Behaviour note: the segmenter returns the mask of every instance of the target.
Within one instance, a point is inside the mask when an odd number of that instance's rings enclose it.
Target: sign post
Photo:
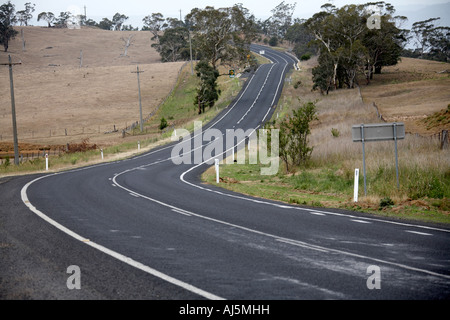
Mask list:
[[[362,142],[363,162],[364,186],[365,195],[367,195],[366,179],[365,158],[365,142],[378,141],[387,141],[394,140],[395,144],[395,156],[396,168],[397,188],[399,188],[399,178],[398,159],[398,155],[397,140],[405,138],[405,130],[404,123],[397,123],[396,122],[392,123],[366,124],[354,125],[352,127],[352,136],[353,142]]]

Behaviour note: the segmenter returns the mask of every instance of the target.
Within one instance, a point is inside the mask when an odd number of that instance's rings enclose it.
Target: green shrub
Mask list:
[[[159,129],[161,130],[165,129],[168,125],[167,120],[163,117],[160,122]]]
[[[8,156],[5,158],[5,163],[4,161],[3,165],[6,169],[9,165],[10,167],[11,162],[10,164],[10,159]]]
[[[380,204],[379,205],[380,209],[386,207],[394,205],[394,203],[391,198],[387,197],[384,198],[380,200]]]
[[[338,129],[332,128],[331,131],[333,137],[339,137],[340,135],[340,133]]]
[[[312,56],[308,53],[309,54],[303,54],[300,58],[301,61],[306,61],[310,59],[311,57]]]
[[[273,47],[273,46],[277,46],[278,44],[278,38],[276,36],[272,36],[274,37],[271,37],[269,41],[269,45]]]

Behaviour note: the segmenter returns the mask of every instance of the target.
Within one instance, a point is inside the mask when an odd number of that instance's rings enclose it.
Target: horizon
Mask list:
[[[275,8],[281,2],[265,3],[263,4],[255,0],[220,0],[198,0],[188,3],[184,1],[177,0],[171,1],[170,5],[163,3],[150,3],[139,0],[130,0],[125,3],[118,1],[92,1],[88,4],[80,0],[65,0],[61,1],[51,0],[41,0],[40,3],[36,4],[30,24],[34,26],[47,26],[45,21],[37,21],[37,15],[42,12],[52,12],[57,16],[62,12],[68,11],[77,14],[82,14],[86,13],[87,18],[99,22],[104,18],[112,19],[112,17],[116,12],[129,16],[125,24],[141,29],[143,25],[142,19],[148,15],[159,12],[166,18],[170,17],[183,19],[193,8],[203,8],[207,6],[211,6],[216,8],[223,7],[230,7],[237,3],[241,3],[258,20],[265,20],[271,16],[271,10]],[[315,2],[307,1],[283,1],[288,4],[292,4],[297,3],[292,18],[307,19],[315,13],[319,12],[322,5],[326,3],[332,3],[338,8],[348,4],[362,4],[369,1],[349,1],[335,0]],[[450,5],[450,1],[436,0],[425,1],[421,0],[396,0],[388,2],[394,6],[397,14],[406,16],[409,18],[407,13],[420,13],[419,10],[437,5]],[[15,0],[10,2],[15,5],[16,12],[24,9],[26,3],[31,0]],[[447,12],[439,18],[441,23],[448,24],[450,20],[450,13]]]

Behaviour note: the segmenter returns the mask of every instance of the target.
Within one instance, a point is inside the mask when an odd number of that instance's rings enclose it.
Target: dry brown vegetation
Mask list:
[[[415,133],[426,136],[434,134],[444,129],[449,129],[449,125],[429,127],[422,120],[431,115],[442,110],[446,110],[450,100],[450,64],[446,63],[424,60],[408,58],[402,58],[401,62],[394,66],[383,68],[381,75],[375,75],[374,81],[368,86],[362,84],[361,89],[363,98],[366,103],[375,103],[378,107],[384,119],[389,122],[404,122],[408,132]]]
[[[93,144],[110,145],[118,142],[121,137],[120,130],[139,120],[138,88],[136,70],[136,64],[143,72],[140,76],[143,114],[144,118],[162,102],[174,86],[183,63],[160,63],[159,54],[151,47],[150,32],[124,31],[107,31],[94,28],[83,28],[79,30],[59,29],[41,27],[16,27],[19,31],[23,28],[26,44],[26,51],[22,51],[22,42],[20,34],[11,42],[8,53],[0,53],[0,63],[6,63],[10,54],[14,62],[22,61],[21,65],[14,66],[14,83],[19,141],[39,145],[77,143],[88,137]],[[12,141],[12,128],[9,78],[7,66],[0,66],[0,142]],[[133,42],[128,51],[127,56],[121,56],[124,52],[124,40],[133,34]],[[81,49],[83,53],[83,63],[80,68],[80,53]],[[115,129],[119,132],[110,134],[104,134]]]

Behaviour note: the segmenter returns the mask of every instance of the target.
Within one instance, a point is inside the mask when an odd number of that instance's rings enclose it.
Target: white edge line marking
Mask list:
[[[421,232],[409,230],[405,230],[405,232],[407,232],[415,234],[428,236],[432,236],[432,234]]]
[[[143,271],[168,282],[211,300],[223,300],[225,299],[203,290],[165,274],[130,258],[87,239],[56,222],[34,207],[30,202],[27,196],[27,188],[33,183],[47,176],[43,176],[28,182],[21,190],[21,196],[22,200],[29,209],[47,222],[75,239],[84,243],[127,264]]]
[[[323,213],[311,211],[308,213],[315,215],[321,216],[325,216],[325,214]]]
[[[363,223],[368,224],[373,223],[369,221],[354,219],[351,219],[351,221],[359,223]]]
[[[191,214],[184,210],[178,209],[172,209],[172,211],[183,215],[190,216],[191,216]]]

